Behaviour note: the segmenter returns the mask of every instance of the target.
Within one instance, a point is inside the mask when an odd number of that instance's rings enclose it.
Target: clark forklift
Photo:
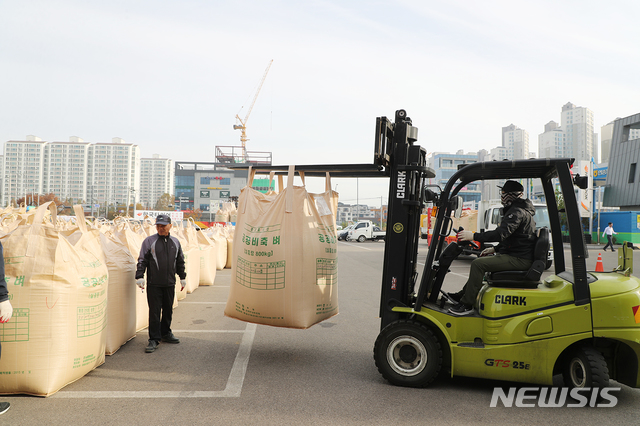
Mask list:
[[[381,329],[374,346],[374,360],[379,371],[390,384],[411,387],[426,387],[442,372],[450,375],[552,385],[554,375],[562,374],[566,387],[606,387],[611,379],[632,387],[640,387],[640,280],[633,276],[632,249],[624,245],[619,251],[619,267],[611,272],[591,272],[586,269],[587,252],[573,186],[586,188],[587,179],[570,173],[574,159],[566,158],[479,162],[461,166],[438,194],[426,186],[426,179],[435,177],[434,171],[426,166],[426,150],[417,144],[417,130],[404,110],[397,110],[394,123],[385,117],[376,118],[374,164],[295,166],[309,176],[323,176],[328,171],[335,177],[386,177],[390,178],[388,213],[380,307]],[[549,213],[551,229],[541,228],[536,242],[533,266],[527,271],[507,271],[488,274],[471,316],[454,316],[447,311],[453,303],[441,289],[451,264],[464,248],[460,243],[445,244],[445,239],[453,232],[451,215],[460,216],[463,200],[458,194],[463,187],[475,181],[520,178],[540,179]],[[437,216],[420,281],[417,267],[420,215],[427,201],[437,206]],[[571,258],[568,267],[565,262],[558,206],[556,202],[554,181],[558,182],[563,195],[570,239]],[[551,239],[553,243],[555,274],[542,279]],[[285,173],[288,166],[257,166],[257,170]]]

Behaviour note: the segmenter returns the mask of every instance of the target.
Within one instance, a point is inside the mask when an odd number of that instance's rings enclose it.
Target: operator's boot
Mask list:
[[[448,312],[452,314],[457,316],[461,316],[470,315],[474,313],[474,309],[473,306],[466,305],[462,303],[459,303],[449,309]]]
[[[460,303],[461,300],[464,294],[464,289],[454,293],[446,293],[447,297],[452,300],[456,303]]]

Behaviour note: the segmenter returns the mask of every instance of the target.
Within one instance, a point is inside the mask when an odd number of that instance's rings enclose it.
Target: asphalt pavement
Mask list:
[[[306,330],[298,330],[255,325],[224,317],[223,311],[229,289],[231,270],[218,271],[214,286],[201,287],[181,301],[174,312],[173,332],[181,341],[179,345],[161,344],[156,353],[146,354],[147,334],[145,329],[108,358],[102,366],[48,398],[19,395],[0,397],[0,401],[10,401],[11,409],[0,417],[0,425],[186,425],[394,425],[399,423],[452,425],[469,424],[513,425],[556,424],[635,424],[640,404],[640,391],[622,385],[615,408],[489,408],[494,387],[524,386],[517,384],[487,380],[442,377],[425,389],[401,388],[388,384],[376,370],[372,352],[380,324],[378,316],[384,242],[340,242],[338,246],[339,264],[339,314]],[[472,257],[455,260],[443,289],[457,290],[464,284]],[[617,253],[601,251],[606,271],[617,265]],[[599,247],[589,247],[588,270],[594,270]],[[427,251],[426,243],[421,241],[418,262],[422,268]]]

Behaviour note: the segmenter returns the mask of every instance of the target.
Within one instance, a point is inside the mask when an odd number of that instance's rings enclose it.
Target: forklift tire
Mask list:
[[[437,377],[442,365],[443,354],[440,343],[432,331],[418,322],[409,320],[399,320],[390,324],[383,329],[376,340],[374,348],[374,358],[376,366],[383,377],[393,385],[418,388],[427,386]]]
[[[553,265],[553,261],[552,260],[548,260],[546,261],[545,270],[548,270]]]
[[[579,347],[572,351],[566,359],[563,369],[563,378],[565,386],[572,388],[601,388],[609,386],[609,373],[605,358],[602,353],[592,347],[587,346],[583,347]]]
[[[366,238],[364,235],[360,235],[357,240],[357,241],[361,243],[365,241],[366,239]]]

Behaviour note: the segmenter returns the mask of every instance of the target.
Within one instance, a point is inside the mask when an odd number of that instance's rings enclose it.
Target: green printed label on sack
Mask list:
[[[81,266],[87,268],[98,268],[102,266],[102,263],[98,260],[97,260],[90,262],[81,259],[80,262],[81,262]]]
[[[259,290],[276,290],[285,288],[285,261],[273,262],[252,262],[238,256],[236,268],[236,282],[248,288]]]
[[[24,262],[25,256],[18,256],[16,257],[4,257],[4,261],[5,265],[23,264]]]
[[[245,224],[244,229],[246,232],[251,233],[266,233],[275,232],[279,233],[280,232],[281,224],[262,226],[254,226],[249,224]]]
[[[244,315],[256,318],[272,320],[284,320],[284,316],[266,316],[255,310],[255,309],[240,303],[236,301],[235,305],[236,307],[236,311]]]
[[[100,277],[80,277],[83,286],[86,287],[94,287],[106,284],[108,280],[108,275],[104,275]]]
[[[332,285],[337,284],[337,259],[330,259],[316,258],[316,285]]]
[[[14,308],[12,316],[8,322],[0,324],[0,342],[24,342],[29,341],[29,308]]]
[[[96,335],[104,329],[106,325],[106,306],[107,302],[106,300],[98,305],[94,306],[77,307],[77,337],[80,338]]]
[[[5,276],[5,279],[8,286],[12,285],[17,286],[24,287],[25,277],[24,275],[20,275],[15,277]]]
[[[336,310],[338,306],[335,306],[330,303],[326,303],[322,304],[318,304],[316,307],[316,315],[325,315],[330,313]]]
[[[74,358],[73,363],[73,367],[71,368],[78,368],[86,366],[92,364],[96,362],[96,357],[94,354],[90,354],[83,357],[78,357]]]
[[[18,375],[31,374],[31,372],[29,369],[28,371],[22,370],[17,370],[15,371],[0,371],[0,375]]]
[[[337,253],[337,239],[335,236],[336,233],[334,228],[332,226],[318,225],[318,242],[329,245],[324,248],[325,253],[329,254],[333,254]]]

